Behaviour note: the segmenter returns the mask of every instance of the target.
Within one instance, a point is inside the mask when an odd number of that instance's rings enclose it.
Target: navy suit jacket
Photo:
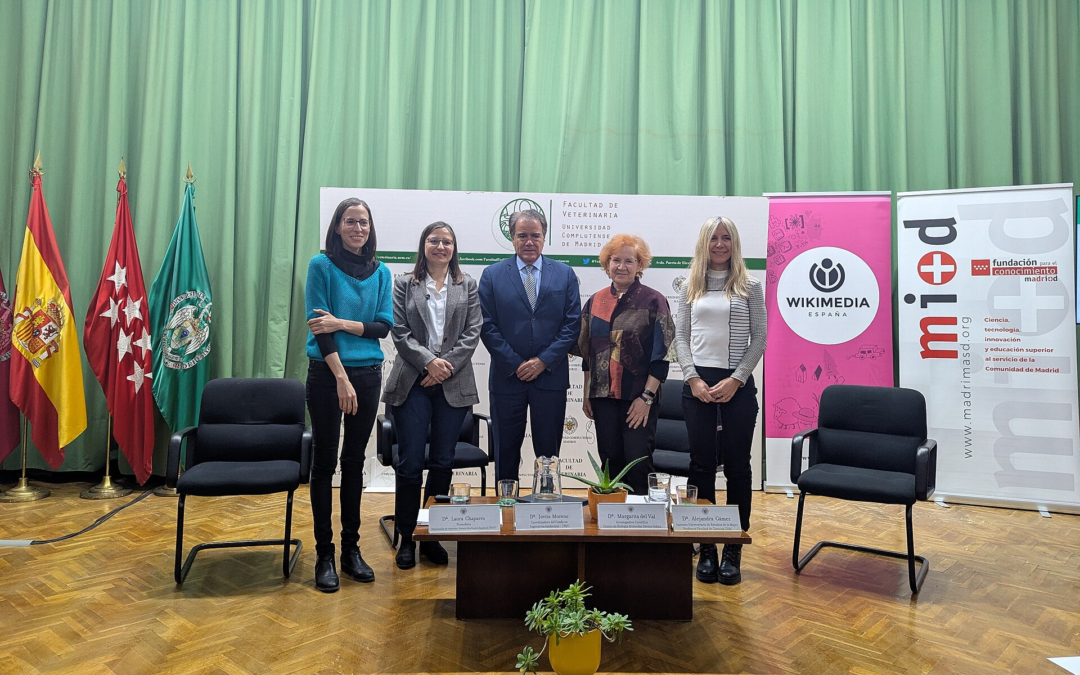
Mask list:
[[[535,310],[530,308],[515,255],[505,260],[491,265],[484,270],[480,279],[478,293],[483,317],[481,339],[491,356],[489,387],[493,394],[520,392],[532,385],[544,390],[565,390],[569,388],[568,353],[579,337],[581,308],[577,277],[570,266],[544,256],[539,290]],[[533,382],[523,382],[514,374],[519,365],[532,357],[538,357],[547,367]]]

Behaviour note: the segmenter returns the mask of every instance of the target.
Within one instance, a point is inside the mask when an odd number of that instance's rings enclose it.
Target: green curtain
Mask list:
[[[14,280],[30,193],[27,170],[39,150],[46,168],[45,190],[80,325],[101,269],[114,222],[116,167],[125,156],[135,230],[148,280],[157,272],[179,212],[187,163],[198,177],[196,207],[215,299],[212,375],[304,377],[303,285],[308,259],[317,252],[319,187],[340,186],[465,190],[744,195],[773,191],[904,190],[1076,181],[1080,154],[1080,0],[594,0],[435,0],[403,3],[386,0],[96,0],[0,1],[0,267]],[[89,429],[68,450],[63,470],[96,470],[102,466],[107,410],[99,387],[85,367]],[[165,429],[159,425],[158,473],[162,469]],[[35,450],[29,466],[44,468]],[[16,454],[2,468],[17,468]]]

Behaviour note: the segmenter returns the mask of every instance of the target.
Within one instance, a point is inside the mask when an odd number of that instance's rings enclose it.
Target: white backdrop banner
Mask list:
[[[509,234],[509,215],[515,211],[531,208],[543,211],[549,222],[548,240],[542,253],[573,266],[578,276],[582,302],[610,282],[596,260],[603,245],[616,233],[629,233],[644,237],[655,257],[641,282],[663,292],[676,312],[676,289],[685,274],[699,229],[708,217],[727,214],[740,228],[744,254],[755,275],[764,280],[768,201],[760,197],[720,197],[427,191],[322,187],[320,198],[320,247],[334,210],[344,198],[359,197],[370,205],[378,239],[378,256],[395,275],[411,271],[423,227],[435,221],[451,223],[458,237],[459,255],[464,271],[478,280],[486,266],[512,255],[513,249]],[[571,379],[561,455],[568,464],[564,472],[585,475],[591,471],[585,452],[596,454],[593,424],[582,413],[582,377],[579,358],[570,358]],[[393,489],[393,470],[376,464],[374,438],[368,448],[367,480],[370,489]],[[488,354],[481,343],[473,359],[481,402],[475,410],[488,413]],[[531,487],[533,458],[530,437],[527,432],[520,471],[521,486]],[[753,456],[754,486],[761,488],[761,422],[759,418]],[[382,341],[387,360],[384,366],[384,377],[389,373],[395,353],[390,339]],[[480,485],[479,471],[457,471],[454,475]],[[678,365],[673,363],[669,377],[682,378]],[[566,480],[563,487],[583,487],[575,481]],[[754,376],[762,382],[760,365]],[[489,468],[488,483],[492,483],[493,469]]]
[[[937,494],[959,501],[1073,508],[1080,505],[1080,467],[1076,364],[1072,184],[898,194],[899,384],[921,391],[927,399],[929,436],[938,441]]]

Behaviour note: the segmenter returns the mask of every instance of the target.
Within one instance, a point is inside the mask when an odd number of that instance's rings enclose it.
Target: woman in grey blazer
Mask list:
[[[390,405],[398,437],[399,450],[396,465],[395,525],[402,539],[394,562],[403,570],[416,565],[416,547],[412,538],[420,507],[425,445],[430,446],[427,462],[428,475],[423,501],[432,495],[447,494],[451,481],[455,446],[469,407],[479,402],[472,365],[472,356],[478,344],[482,319],[476,281],[460,270],[455,234],[450,225],[440,221],[427,226],[422,233],[413,272],[395,278],[393,292],[394,325],[391,336],[398,353],[384,390],[383,401]],[[448,555],[438,542],[422,542],[419,551],[435,564],[448,564]]]

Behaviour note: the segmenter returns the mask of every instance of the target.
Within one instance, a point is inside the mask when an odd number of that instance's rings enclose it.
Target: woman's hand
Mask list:
[[[590,420],[594,420],[594,418],[590,399],[586,397],[583,400],[582,405],[582,409],[585,416]]]
[[[343,413],[348,414],[355,414],[358,409],[357,397],[353,386],[346,376],[336,379],[337,390],[337,394],[339,402],[339,406]]]
[[[694,397],[705,403],[715,402],[716,400],[707,384],[699,377],[693,377],[688,382]]]
[[[344,322],[338,319],[328,312],[321,309],[312,310],[321,316],[310,319],[307,323],[312,334],[316,335],[336,332],[344,329]]]
[[[440,358],[436,358],[427,364],[426,368],[428,376],[437,384],[442,382],[451,377],[453,373],[453,368],[450,362]]]
[[[722,380],[708,390],[717,402],[729,402],[741,385],[740,381],[730,377]]]
[[[645,424],[650,410],[651,406],[647,404],[638,396],[631,404],[627,416],[626,421],[630,429],[635,429]]]

